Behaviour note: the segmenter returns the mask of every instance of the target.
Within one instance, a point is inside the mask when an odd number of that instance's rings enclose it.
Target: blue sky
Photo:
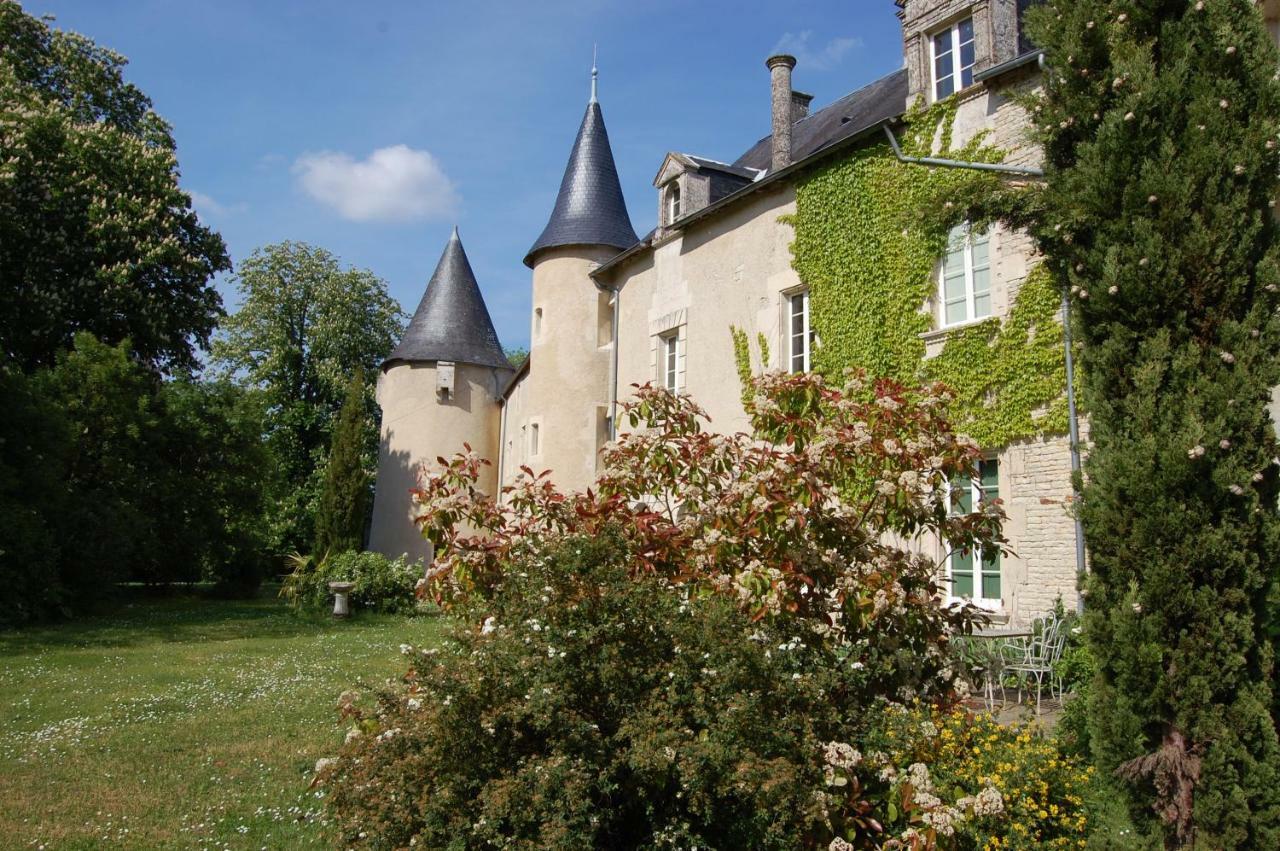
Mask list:
[[[370,269],[388,281],[392,295],[411,313],[456,222],[504,345],[527,344],[530,274],[520,261],[546,222],[588,95],[592,45],[599,43],[600,98],[633,224],[641,235],[653,226],[657,204],[651,182],[667,150],[679,150],[730,161],[769,131],[767,55],[779,48],[798,55],[795,87],[814,94],[817,108],[902,65],[900,34],[892,0],[806,0],[719,2],[648,0],[364,0],[23,0],[27,12],[54,15],[59,27],[80,32],[130,58],[127,77],[151,96],[159,113],[174,125],[184,188],[192,193],[203,220],[223,234],[235,262],[262,245],[289,239],[325,246],[346,264]],[[234,308],[233,286],[221,282],[228,308]]]

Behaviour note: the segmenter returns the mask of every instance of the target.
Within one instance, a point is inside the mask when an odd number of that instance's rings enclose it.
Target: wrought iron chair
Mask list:
[[[1006,664],[1005,671],[1014,675],[1018,682],[1018,697],[1020,703],[1024,687],[1029,692],[1028,678],[1034,678],[1036,682],[1036,712],[1037,718],[1041,713],[1043,686],[1047,679],[1053,696],[1055,669],[1065,647],[1066,637],[1062,623],[1050,615],[1034,621],[1033,634],[1026,642],[1023,659]]]

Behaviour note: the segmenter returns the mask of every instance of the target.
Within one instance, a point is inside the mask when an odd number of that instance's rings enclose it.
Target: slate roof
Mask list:
[[[778,172],[770,171],[772,135],[764,137],[731,164],[730,168],[742,175],[753,174],[753,179],[735,191],[677,220],[673,227],[681,228],[709,216],[717,215],[721,209],[787,175],[806,167],[808,161],[882,123],[895,120],[905,112],[908,84],[906,69],[900,69],[854,92],[811,114],[793,125],[793,150],[792,165]],[[603,280],[614,268],[650,246],[657,229],[591,273],[596,280]],[[716,162],[683,154],[691,159]]]
[[[802,119],[792,127],[792,162],[798,163],[845,138],[856,134],[877,123],[900,116],[905,110],[908,91],[907,70],[900,69],[842,98]],[[741,168],[769,169],[771,165],[771,135],[762,138],[731,165]]]
[[[507,369],[512,368],[504,354],[472,269],[455,227],[421,300],[399,343],[383,364],[384,369],[396,362],[424,362],[447,361]]]
[[[638,241],[627,211],[599,104],[593,99],[588,106],[567,164],[553,212],[544,230],[524,258],[525,264],[531,266],[534,255],[543,249],[571,245],[601,245],[624,249]]]
[[[682,154],[692,161],[700,168],[718,171],[744,178],[749,181],[756,179],[760,173],[760,169],[745,168],[690,154]]]

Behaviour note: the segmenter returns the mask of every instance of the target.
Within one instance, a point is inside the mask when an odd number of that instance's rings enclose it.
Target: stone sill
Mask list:
[[[993,315],[979,319],[971,320],[920,333],[918,337],[927,344],[945,340],[955,334],[970,328],[993,322],[999,322],[998,318]]]

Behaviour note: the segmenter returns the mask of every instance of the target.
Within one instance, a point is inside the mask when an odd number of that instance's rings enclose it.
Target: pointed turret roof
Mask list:
[[[421,301],[399,343],[384,363],[383,367],[396,362],[450,361],[499,368],[512,368],[504,354],[468,259],[455,227]]]
[[[543,249],[572,245],[602,245],[624,250],[638,241],[627,211],[596,92],[595,73],[593,68],[592,95],[575,141],[549,222],[524,259],[525,264],[531,266],[534,255]]]

